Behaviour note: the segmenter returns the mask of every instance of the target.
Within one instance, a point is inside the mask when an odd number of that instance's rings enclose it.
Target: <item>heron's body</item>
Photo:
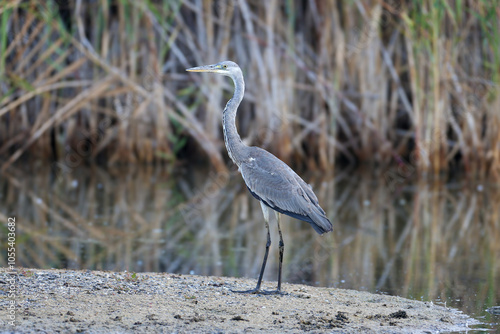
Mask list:
[[[279,224],[279,212],[307,222],[320,234],[331,231],[333,226],[320,206],[316,196],[309,185],[302,180],[289,166],[270,153],[258,147],[249,147],[242,142],[237,130],[235,121],[237,109],[244,95],[244,82],[241,70],[235,62],[225,61],[217,64],[197,67],[187,70],[195,72],[209,72],[222,74],[231,77],[235,85],[235,91],[233,96],[228,102],[223,112],[223,128],[225,144],[230,157],[238,167],[247,186],[252,195],[261,202],[267,229],[268,241],[266,247],[266,253],[256,289],[244,292],[259,292],[261,282],[267,259],[268,251],[271,242],[268,223],[269,219],[268,208],[276,210],[280,237],[280,261],[277,292],[280,292],[281,280],[281,267],[284,247]]]
[[[304,182],[290,167],[270,153],[258,147],[248,147],[249,154],[248,159],[239,166],[242,176],[251,194],[270,208],[276,211],[307,222],[320,234],[331,231],[332,226],[319,204],[316,196],[309,185]]]

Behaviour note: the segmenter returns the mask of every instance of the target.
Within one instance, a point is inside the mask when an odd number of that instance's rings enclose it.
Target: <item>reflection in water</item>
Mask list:
[[[259,204],[248,192],[237,172],[230,175],[211,174],[204,171],[190,171],[188,176],[176,175],[160,170],[140,169],[123,173],[109,173],[97,168],[76,170],[69,174],[54,176],[48,170],[38,170],[35,175],[17,170],[2,175],[0,182],[0,221],[15,215],[18,229],[18,264],[25,267],[44,268],[68,268],[165,272],[257,277],[265,247],[265,230]],[[338,174],[325,180],[310,179],[322,204],[334,225],[334,232],[321,237],[306,223],[283,216],[283,228],[285,243],[284,281],[382,292],[417,299],[447,302],[469,313],[484,314],[485,309],[500,303],[500,205],[500,189],[498,185],[480,185],[463,182],[446,184],[435,181],[420,181],[395,189],[387,185],[384,176]],[[277,273],[277,246],[275,242],[270,257],[265,279],[275,281]],[[2,255],[0,265],[6,267],[6,258]],[[274,226],[272,238],[278,240]],[[495,321],[487,315],[484,321]]]

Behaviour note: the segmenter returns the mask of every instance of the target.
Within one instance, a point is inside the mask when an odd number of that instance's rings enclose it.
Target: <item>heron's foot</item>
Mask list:
[[[230,291],[236,293],[249,294],[260,294],[261,292],[260,288],[253,288],[255,289],[245,290],[232,290]]]
[[[281,290],[263,290],[265,291],[261,291],[258,293],[265,295],[286,295],[287,293]]]
[[[252,294],[271,295],[286,295],[287,293],[280,290],[260,290],[260,288],[253,288],[255,289],[245,290],[231,290],[231,292],[237,293],[248,294]]]

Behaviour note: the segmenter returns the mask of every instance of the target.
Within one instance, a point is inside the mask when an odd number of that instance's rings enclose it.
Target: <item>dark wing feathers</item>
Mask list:
[[[320,234],[331,231],[333,226],[326,216],[324,210],[320,207],[316,196],[309,185],[304,182],[294,171],[283,162],[268,152],[253,146],[248,159],[239,165],[240,171],[246,184],[252,195],[271,208],[279,212],[310,223],[315,230]]]

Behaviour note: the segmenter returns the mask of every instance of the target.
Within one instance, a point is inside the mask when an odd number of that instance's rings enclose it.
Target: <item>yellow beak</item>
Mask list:
[[[227,72],[228,71],[224,71],[221,67],[221,65],[206,65],[202,66],[196,67],[186,69],[186,71],[193,72],[206,72],[217,73],[221,73],[223,74]]]

